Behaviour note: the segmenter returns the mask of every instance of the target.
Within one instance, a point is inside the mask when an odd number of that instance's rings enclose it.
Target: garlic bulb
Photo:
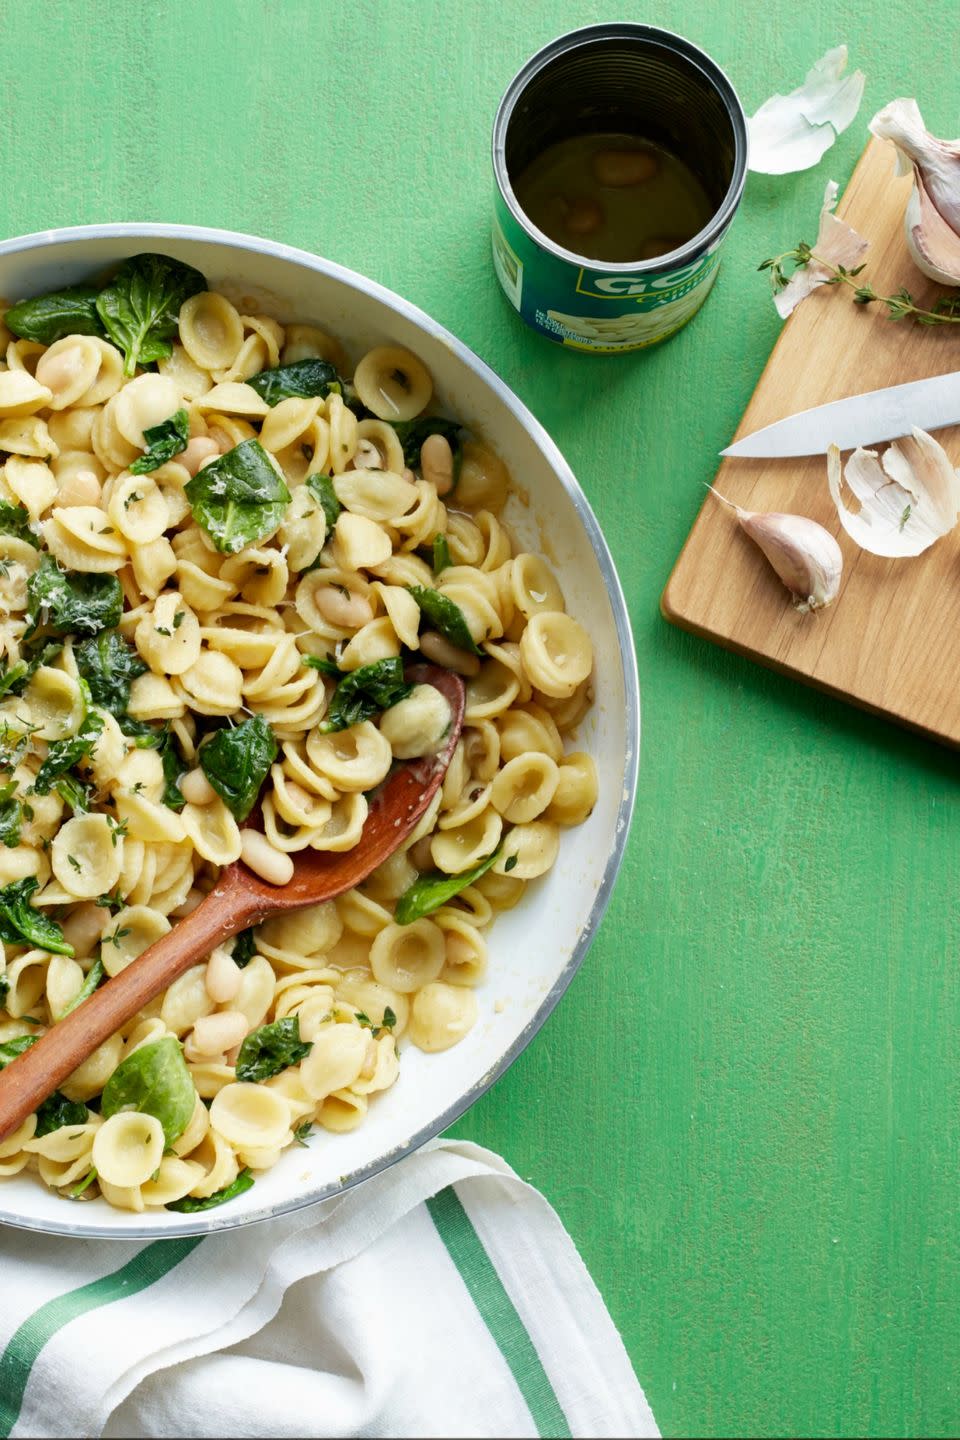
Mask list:
[[[948,141],[937,139],[926,130],[915,99],[897,99],[874,115],[869,127],[873,135],[892,141],[896,150],[898,175],[913,172],[913,187],[905,216],[905,227],[907,244],[915,264],[929,278],[947,286],[960,286],[960,140]]]
[[[788,590],[794,595],[796,608],[802,613],[822,608],[832,603],[838,595],[842,571],[842,553],[836,539],[820,524],[807,517],[792,514],[751,512],[736,505],[709,486],[714,495],[733,510],[741,527],[761,550]]]

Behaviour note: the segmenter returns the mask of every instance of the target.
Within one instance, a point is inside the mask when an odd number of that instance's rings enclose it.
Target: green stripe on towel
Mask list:
[[[158,1241],[148,1245],[119,1270],[51,1300],[42,1306],[13,1334],[0,1360],[0,1437],[8,1437],[17,1421],[33,1365],[45,1346],[59,1330],[81,1315],[143,1290],[162,1278],[193,1251],[202,1240],[203,1236],[176,1240]]]
[[[544,1369],[535,1346],[454,1189],[448,1187],[426,1202],[431,1217],[479,1312],[510,1370],[535,1422],[539,1436],[555,1440],[569,1440],[571,1432],[567,1419]]]

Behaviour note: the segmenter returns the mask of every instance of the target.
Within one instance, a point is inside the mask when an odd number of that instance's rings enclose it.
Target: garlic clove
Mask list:
[[[749,141],[749,169],[755,173],[786,174],[813,167],[854,119],[863,97],[865,75],[859,70],[846,76],[847,46],[840,45],[827,52],[809,71],[802,85],[787,95],[776,94],[766,101],[747,122]]]
[[[842,552],[834,536],[822,526],[808,517],[793,514],[751,512],[729,501],[717,491],[709,487],[714,495],[733,510],[741,527],[761,550],[783,583],[795,598],[795,606],[802,613],[826,607],[836,599],[842,575]]]
[[[912,434],[891,444],[880,459],[876,451],[857,449],[841,471],[840,449],[833,445],[828,452],[828,486],[844,529],[862,549],[887,558],[899,558],[919,555],[956,526],[960,513],[960,476],[939,444],[927,433],[914,427]],[[859,503],[859,511],[848,510],[843,498],[844,483]]]
[[[932,136],[925,127],[915,99],[898,99],[887,105],[872,118],[869,128],[874,135],[890,141],[895,147],[898,174],[913,173],[914,184],[905,217],[907,244],[914,262],[922,273],[942,284],[960,286],[960,140],[948,141]]]
[[[785,287],[775,296],[774,301],[778,313],[785,319],[814,290],[832,279],[832,265],[852,269],[859,265],[868,248],[868,242],[843,221],[833,214],[839,191],[837,183],[830,180],[826,186],[821,210],[817,241],[813,248],[816,258],[796,270]]]
[[[907,245],[914,262],[923,273],[943,285],[954,286],[960,284],[960,235],[953,230],[934,205],[923,184],[922,180],[918,177],[912,190],[905,217]]]

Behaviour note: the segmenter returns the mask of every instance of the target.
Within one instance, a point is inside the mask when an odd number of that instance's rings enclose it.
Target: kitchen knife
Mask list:
[[[910,433],[914,426],[928,431],[960,423],[960,371],[890,387],[835,401],[803,411],[767,426],[733,443],[720,453],[726,457],[749,458],[779,458],[826,453],[830,445],[836,444],[842,451],[893,439]]]

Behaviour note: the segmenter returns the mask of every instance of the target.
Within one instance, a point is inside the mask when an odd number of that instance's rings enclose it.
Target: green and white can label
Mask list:
[[[546,251],[517,221],[498,192],[492,232],[493,263],[502,289],[523,320],[545,337],[570,348],[597,353],[618,353],[640,349],[661,342],[679,330],[703,304],[716,278],[725,230],[712,236],[710,244],[700,254],[672,268],[614,273],[609,265],[595,272],[589,268],[589,260],[577,265]]]

